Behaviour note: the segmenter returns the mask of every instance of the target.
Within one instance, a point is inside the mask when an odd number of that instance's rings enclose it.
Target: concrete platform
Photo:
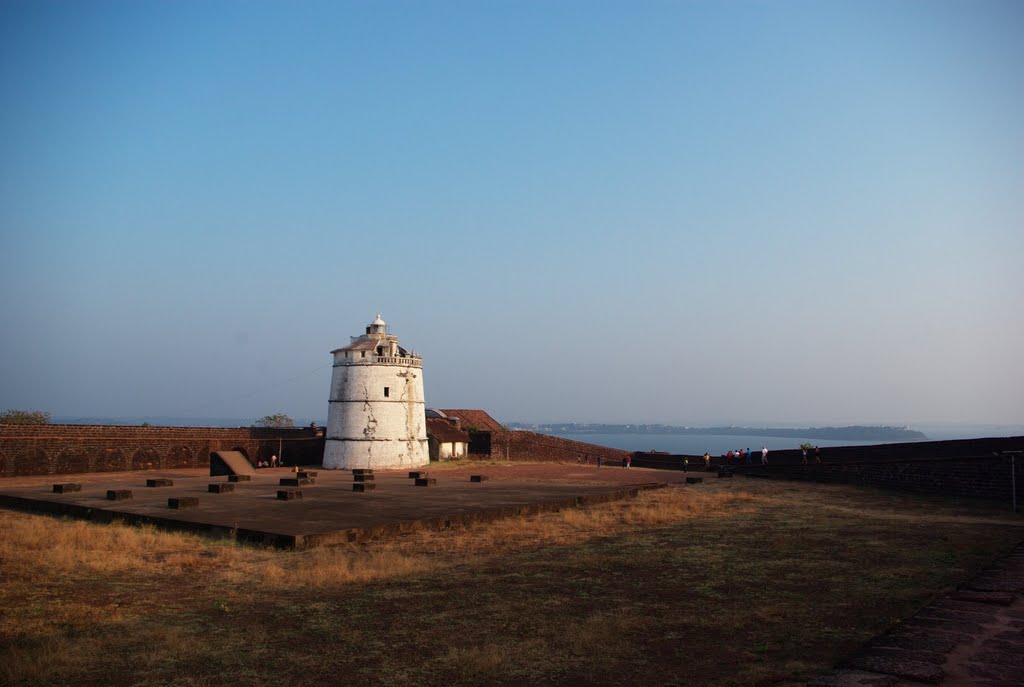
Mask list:
[[[52,493],[53,484],[62,480],[62,476],[0,478],[0,506],[107,522],[151,523],[163,527],[296,549],[390,536],[422,528],[436,529],[633,497],[641,491],[680,481],[662,471],[635,469],[629,471],[568,465],[512,464],[486,467],[488,481],[471,483],[471,476],[481,472],[480,465],[452,468],[431,466],[431,475],[438,481],[428,489],[417,488],[406,471],[376,471],[373,492],[354,493],[351,470],[320,470],[315,485],[304,486],[302,500],[278,501],[279,480],[291,476],[287,468],[257,470],[250,481],[233,483],[233,492],[209,499],[210,485],[228,477],[211,477],[206,469],[77,474],[72,478],[83,487],[78,492]],[[198,506],[181,511],[169,508],[168,498],[199,497]],[[134,499],[127,501],[107,501],[107,490],[134,490]],[[148,479],[173,479],[173,487],[144,489]]]

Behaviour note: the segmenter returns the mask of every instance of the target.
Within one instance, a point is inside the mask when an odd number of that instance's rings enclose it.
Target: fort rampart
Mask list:
[[[563,462],[572,462],[596,466],[598,459],[604,464],[619,464],[630,452],[612,448],[526,431],[510,431],[492,433],[490,457],[497,459]]]
[[[800,449],[770,451],[767,466],[760,465],[760,452],[755,450],[749,465],[744,459],[732,459],[728,464],[738,474],[771,478],[857,484],[922,493],[983,499],[1011,503],[1015,476],[1018,502],[1024,501],[1024,455],[1009,453],[1024,450],[1024,436],[959,440],[934,441],[822,448],[819,463],[814,450],[808,451],[806,465]],[[683,456],[657,453],[634,453],[633,466],[681,470]],[[703,459],[698,456],[688,456],[690,470],[703,469]],[[712,457],[712,465],[715,469],[726,464],[724,457]]]
[[[0,425],[0,476],[13,476],[205,467],[209,465],[210,453],[221,450],[239,450],[252,461],[267,460],[274,454],[282,455],[288,464],[320,463],[324,439],[310,428],[282,429],[260,428],[162,427],[46,424],[42,425]]]

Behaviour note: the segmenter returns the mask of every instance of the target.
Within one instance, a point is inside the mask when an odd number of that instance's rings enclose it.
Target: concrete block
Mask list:
[[[235,487],[234,483],[210,483],[207,490],[211,493],[224,493],[233,492]]]
[[[689,477],[689,476],[685,478],[685,484],[698,484],[703,482],[703,477]]]
[[[352,470],[353,475],[360,475],[373,474],[373,469],[360,468],[356,468]]]
[[[279,486],[289,486],[293,487],[310,486],[315,484],[315,480],[311,478],[280,478],[279,482]]]
[[[486,481],[490,478],[485,475],[473,475],[469,478],[471,482],[481,482]]]
[[[375,490],[378,485],[374,482],[354,482],[351,489],[355,492],[365,492]]]
[[[235,483],[242,482],[246,482],[251,481],[251,476],[249,475],[234,474],[228,476],[229,482]]]
[[[437,482],[436,478],[417,478],[415,481],[415,486],[434,486]]]
[[[106,496],[107,500],[117,501],[122,500],[129,500],[133,498],[132,490],[108,490]]]
[[[81,484],[73,483],[60,483],[52,485],[53,493],[60,493],[81,492]]]
[[[311,479],[315,479],[318,475],[317,471],[300,471],[296,475],[297,478],[302,479],[308,478]]]
[[[172,497],[168,499],[168,507],[174,509],[194,508],[198,506],[199,501],[197,497]]]
[[[146,479],[146,486],[151,488],[162,487],[168,487],[173,486],[173,480],[169,479],[161,478],[155,479]]]
[[[410,471],[407,476],[411,479],[417,479],[426,478],[428,474],[426,471]]]
[[[358,474],[353,476],[354,482],[367,482],[374,481],[375,476],[371,474],[367,475],[365,474]]]
[[[281,490],[277,491],[277,500],[295,500],[302,499],[302,491],[297,489],[292,490]]]

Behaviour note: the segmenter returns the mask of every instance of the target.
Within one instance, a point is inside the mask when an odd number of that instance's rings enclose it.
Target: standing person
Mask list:
[[[688,472],[688,459],[685,455],[683,458],[683,470],[684,474]]]
[[[816,446],[815,449],[815,455],[816,463],[820,464],[822,462],[821,457],[821,452],[820,447]]]
[[[703,457],[704,461],[705,469],[706,470],[710,469],[710,457],[709,452],[706,451]]]
[[[766,466],[768,462],[767,457],[768,453],[768,449],[763,445],[761,452],[761,464]]]
[[[624,466],[626,470],[630,469],[631,463],[631,454],[626,454]]]
[[[729,450],[727,454],[726,455],[726,465],[728,465],[731,460],[732,459],[734,454],[732,450]]]
[[[270,467],[275,468],[278,466],[278,459],[276,455],[277,454],[273,454],[270,460]]]
[[[807,450],[806,448],[802,448],[802,464],[804,465],[808,464],[807,454]]]
[[[746,464],[752,464],[751,451],[749,447],[746,450]]]

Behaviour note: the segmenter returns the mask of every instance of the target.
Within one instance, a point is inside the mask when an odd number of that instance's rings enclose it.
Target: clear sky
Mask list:
[[[0,0],[0,408],[45,409],[56,415],[257,417],[280,410],[298,418],[326,417],[332,351],[381,312],[402,344],[423,354],[428,407],[483,407],[504,421],[719,423],[1024,423],[1024,3],[1014,1],[719,1],[209,2]]]

